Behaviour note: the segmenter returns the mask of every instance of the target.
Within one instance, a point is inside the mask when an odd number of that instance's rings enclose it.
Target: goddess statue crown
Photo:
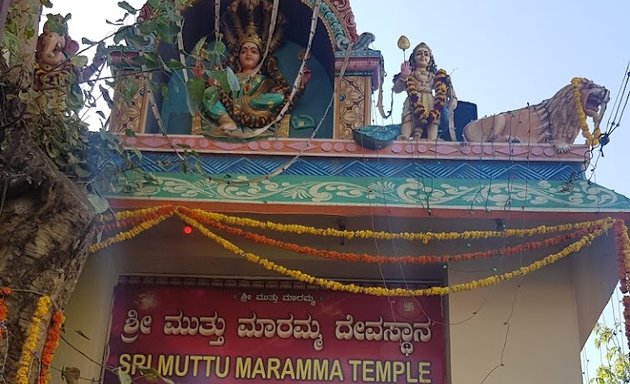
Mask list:
[[[252,23],[247,26],[243,35],[239,37],[239,41],[238,44],[239,48],[246,43],[254,43],[261,51],[263,48],[263,42],[257,33],[255,25]]]
[[[272,21],[273,6],[271,2],[267,0],[234,0],[230,5],[222,21],[222,31],[224,35],[225,42],[229,49],[234,52],[238,51],[243,44],[249,42],[257,45],[261,51],[268,40]],[[283,26],[286,22],[284,16],[278,13],[275,28],[270,40],[270,51],[274,52],[283,44],[284,30]]]

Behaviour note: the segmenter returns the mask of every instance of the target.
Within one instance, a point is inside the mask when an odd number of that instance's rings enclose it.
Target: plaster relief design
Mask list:
[[[348,45],[349,43],[357,40],[356,24],[354,20],[354,16],[347,0],[337,0],[332,2],[328,1],[324,1],[320,4],[319,17],[323,20],[331,40],[335,42],[336,48],[340,49]],[[312,9],[317,0],[301,0]]]
[[[337,83],[338,97],[336,105],[336,120],[338,124],[335,129],[335,139],[352,139],[352,130],[367,124],[367,117],[365,101],[370,96],[365,94],[368,87],[368,78],[351,76],[350,77],[338,78]]]
[[[541,181],[534,183],[521,183],[503,180],[498,182],[466,180],[461,180],[457,183],[443,179],[403,178],[387,181],[371,178],[349,181],[343,178],[328,178],[316,180],[290,176],[247,182],[242,177],[233,179],[230,184],[205,179],[189,175],[182,175],[177,177],[159,176],[159,185],[147,186],[133,194],[133,198],[159,198],[171,200],[196,200],[238,203],[294,203],[308,205],[330,204],[335,205],[379,205],[426,208],[452,208],[476,210],[493,210],[526,209],[549,211],[621,209],[628,209],[627,200],[614,192],[586,181],[578,181],[571,183]]]
[[[140,133],[144,132],[145,119],[147,104],[146,79],[144,75],[123,76],[117,82],[115,90],[115,94],[128,96],[119,97],[113,109],[113,118],[110,131],[117,133],[124,133],[128,129],[136,133]]]

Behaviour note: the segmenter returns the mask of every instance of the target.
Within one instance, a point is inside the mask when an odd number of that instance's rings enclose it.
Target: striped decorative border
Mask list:
[[[345,157],[339,158],[310,157],[306,156],[285,169],[281,174],[292,176],[376,177],[449,178],[458,178],[474,180],[489,179],[557,180],[562,181],[582,179],[584,171],[582,163],[534,162],[480,161],[473,162],[460,159],[433,161],[425,159],[373,158],[366,159]],[[227,177],[243,174],[264,175],[272,174],[276,169],[283,168],[292,158],[288,156],[253,156],[214,154],[203,154],[198,157],[200,167],[206,174]],[[173,152],[163,152],[157,153],[144,151],[140,165],[145,172],[157,172],[176,173],[180,171],[180,161]]]

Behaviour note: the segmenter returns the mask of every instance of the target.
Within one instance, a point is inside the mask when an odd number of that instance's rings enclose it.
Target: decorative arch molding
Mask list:
[[[353,43],[357,41],[359,37],[356,28],[355,18],[350,5],[350,0],[322,0],[320,7],[320,19],[326,29],[330,39],[335,45],[336,50],[345,49],[349,43]],[[141,9],[139,16],[145,18],[151,13],[150,7],[147,1]],[[315,5],[317,0],[298,0],[312,10]],[[182,9],[186,9],[197,5],[201,0],[195,0]]]
[[[320,17],[328,33],[330,38],[335,44],[335,49],[344,49],[349,43],[353,43],[357,41],[358,37],[354,15],[351,8],[349,0],[323,0],[320,6]],[[302,3],[313,9],[317,0],[301,0]]]

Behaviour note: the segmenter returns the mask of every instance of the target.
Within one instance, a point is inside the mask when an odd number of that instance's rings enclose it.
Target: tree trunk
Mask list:
[[[11,23],[11,35],[3,34],[2,46],[9,49],[8,63],[1,59],[0,88],[0,285],[13,289],[13,293],[6,298],[7,310],[6,328],[8,336],[0,341],[0,383],[16,383],[16,373],[27,332],[33,316],[37,299],[42,295],[49,295],[55,307],[63,309],[76,283],[87,256],[87,248],[94,236],[96,215],[85,196],[69,179],[58,171],[56,166],[29,136],[29,123],[24,116],[25,107],[18,96],[22,90],[32,86],[34,52],[41,6],[40,0],[10,0],[1,2],[0,15],[8,11],[7,23]],[[28,383],[35,383],[39,370],[41,351],[53,307],[41,323],[37,346],[29,359]],[[5,22],[0,18],[4,32]]]
[[[9,6],[9,0],[0,0],[0,41],[3,39],[6,20],[7,15]]]
[[[9,57],[1,57],[0,64],[0,285],[11,288],[14,292],[6,297],[7,311],[6,329],[9,336],[0,340],[0,384],[17,382],[17,371],[27,334],[38,298],[45,294],[51,298],[53,306],[40,324],[37,347],[29,359],[28,383],[36,383],[39,373],[41,353],[52,311],[65,306],[74,288],[88,255],[88,247],[94,239],[96,215],[85,194],[66,177],[37,145],[28,133],[34,126],[33,121],[45,121],[34,116],[29,117],[19,95],[24,90],[32,86],[33,64],[41,6],[41,0],[5,0],[0,7],[0,22],[3,32],[2,47],[8,49]],[[1,19],[8,7],[7,20]],[[12,25],[5,32],[5,22]]]
[[[5,34],[7,24],[12,23],[11,29],[15,37],[19,42],[18,46],[8,50],[10,53],[8,60],[9,67],[16,67],[20,70],[13,70],[8,73],[12,81],[17,82],[24,87],[30,87],[32,83],[35,53],[39,27],[39,19],[41,14],[42,6],[40,0],[2,0],[3,3],[2,8],[6,8],[7,15],[2,26],[3,30],[2,39],[6,38]],[[3,48],[7,48],[8,44],[3,44]]]
[[[12,288],[15,292],[6,298],[8,338],[0,341],[0,362],[4,359],[3,353],[8,342],[8,359],[0,378],[0,383],[14,383],[18,364],[28,328],[39,296],[44,295],[50,296],[55,307],[63,309],[73,290],[88,255],[87,250],[94,237],[96,215],[84,192],[78,189],[33,142],[28,133],[27,123],[20,118],[7,129],[0,131],[0,142],[2,146],[0,152],[0,285]],[[39,367],[37,356],[41,356],[41,351],[50,317],[51,310],[42,324],[38,345],[29,373],[29,383],[34,383],[37,378]],[[5,128],[10,114],[5,110],[1,120]]]

